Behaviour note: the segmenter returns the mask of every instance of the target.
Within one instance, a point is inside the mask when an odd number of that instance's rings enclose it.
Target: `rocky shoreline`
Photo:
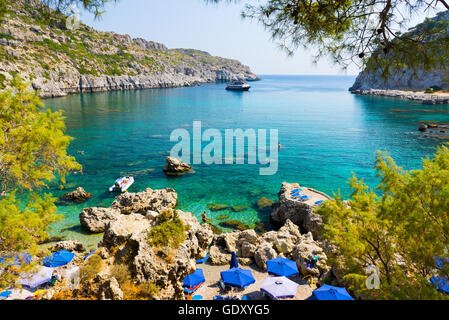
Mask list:
[[[191,49],[170,49],[162,44],[112,32],[99,31],[82,24],[78,30],[70,31],[42,17],[42,2],[35,0],[19,0],[7,4],[10,10],[6,13],[7,17],[0,22],[0,86],[6,86],[5,80],[9,79],[16,73],[31,83],[32,87],[39,92],[40,97],[45,98],[59,97],[70,94],[96,92],[191,86],[222,81],[241,80],[254,81],[260,79],[249,68],[236,60],[217,57],[203,51]],[[62,20],[68,18],[62,15],[58,18]]]
[[[373,89],[350,89],[350,92],[354,94],[379,96],[388,97],[398,98],[407,100],[420,101],[424,104],[430,105],[439,104],[449,104],[449,93],[432,93],[416,92],[401,90],[374,89]]]
[[[302,187],[295,183],[283,183],[279,193],[279,201],[272,204],[271,217],[280,227],[270,231],[257,234],[254,229],[241,230],[215,235],[209,223],[202,224],[190,213],[177,210],[177,193],[172,189],[154,190],[150,189],[137,193],[126,193],[119,195],[109,208],[87,208],[82,211],[79,217],[82,228],[93,233],[103,233],[103,237],[93,255],[101,268],[87,280],[76,286],[63,279],[55,286],[42,295],[43,299],[56,299],[69,292],[72,299],[83,299],[88,297],[96,299],[120,300],[129,298],[128,288],[121,276],[115,270],[119,267],[124,269],[137,287],[150,282],[158,288],[152,299],[185,299],[182,286],[182,279],[197,268],[195,261],[209,255],[207,263],[209,272],[213,272],[215,266],[224,266],[230,263],[232,251],[236,253],[239,263],[253,269],[261,276],[266,272],[266,261],[278,257],[283,257],[296,261],[300,275],[298,282],[308,276],[312,278],[315,285],[327,282],[336,283],[336,278],[327,262],[326,244],[319,240],[319,231],[321,224],[321,218],[313,212],[317,200],[332,199],[325,194],[310,188]],[[149,239],[152,231],[164,224],[170,216],[178,216],[185,230],[183,242],[175,248],[152,245]],[[49,247],[54,251],[63,249],[74,252],[77,257],[63,270],[78,267],[85,271],[93,261],[91,257],[85,261],[81,258],[87,254],[81,243],[73,241],[61,241]],[[306,201],[297,200],[291,197],[291,191],[299,187],[312,198]],[[218,284],[213,284],[211,290],[219,290]],[[83,271],[79,277],[86,278]]]

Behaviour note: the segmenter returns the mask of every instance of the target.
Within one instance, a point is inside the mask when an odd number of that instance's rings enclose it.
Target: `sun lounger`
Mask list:
[[[202,284],[202,283],[194,287],[190,288],[184,288],[184,293],[189,294],[194,293]]]
[[[213,300],[224,300],[224,298],[220,295],[215,295],[213,298]]]
[[[196,295],[192,297],[192,300],[202,300],[203,298],[204,297],[200,295]]]
[[[320,201],[316,201],[315,204],[317,205],[321,204],[325,202],[325,200],[318,200]]]

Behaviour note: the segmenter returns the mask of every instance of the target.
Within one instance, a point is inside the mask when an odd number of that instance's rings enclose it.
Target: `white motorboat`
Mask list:
[[[134,178],[132,177],[127,176],[125,177],[121,177],[116,180],[113,186],[110,187],[109,190],[111,192],[117,191],[124,192],[134,183]]]
[[[233,82],[227,84],[226,89],[226,90],[237,91],[248,91],[251,87],[244,81],[239,80],[235,81],[231,81]]]

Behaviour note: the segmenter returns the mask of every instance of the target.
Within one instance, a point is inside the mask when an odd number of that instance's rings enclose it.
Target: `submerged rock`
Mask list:
[[[264,208],[272,206],[272,205],[274,202],[274,201],[269,199],[265,197],[261,197],[257,202],[257,205],[259,209],[264,209]]]
[[[221,227],[235,229],[240,230],[244,230],[249,229],[249,226],[237,220],[231,220],[227,221],[221,222],[219,224]]]
[[[92,193],[87,193],[82,187],[78,187],[75,191],[68,193],[64,194],[62,197],[62,199],[70,201],[81,202],[83,202],[87,200],[93,196]]]
[[[209,203],[207,206],[208,209],[212,211],[218,211],[227,210],[231,207],[230,206],[225,204]]]
[[[166,158],[166,165],[164,169],[163,170],[165,174],[172,175],[178,175],[186,173],[190,171],[191,171],[192,167],[190,165],[183,163],[180,159],[168,156]]]

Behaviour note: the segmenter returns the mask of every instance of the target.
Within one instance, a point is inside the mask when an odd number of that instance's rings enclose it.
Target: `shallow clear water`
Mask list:
[[[118,176],[128,174],[134,176],[136,181],[129,191],[136,192],[149,187],[153,189],[172,187],[179,193],[179,209],[193,212],[199,217],[209,202],[248,206],[247,210],[238,213],[226,211],[208,213],[213,219],[223,214],[252,226],[259,221],[269,221],[268,213],[257,211],[255,203],[262,195],[275,200],[282,181],[296,182],[331,194],[340,189],[343,195],[348,195],[350,191],[347,181],[353,172],[372,186],[377,182],[373,168],[376,150],[388,150],[398,163],[407,169],[419,168],[422,157],[432,154],[440,142],[423,138],[416,130],[421,119],[447,121],[449,110],[447,106],[425,106],[417,102],[388,98],[351,95],[347,90],[355,80],[352,76],[262,76],[262,81],[252,82],[250,92],[227,92],[224,83],[185,88],[157,89],[75,95],[45,101],[46,106],[54,110],[64,110],[69,135],[75,138],[70,147],[70,151],[84,167],[84,174],[69,175],[65,191],[60,191],[56,183],[50,192],[58,196],[79,186],[94,194],[93,198],[82,204],[59,205],[59,212],[67,217],[55,226],[53,234],[60,233],[71,238],[83,238],[77,217],[84,207],[110,205],[114,198],[107,190]],[[224,129],[279,129],[279,142],[284,146],[279,153],[279,168],[277,174],[270,176],[259,176],[260,165],[194,165],[195,173],[168,179],[162,171],[165,164],[165,157],[175,143],[169,141],[170,132],[178,127],[192,131],[193,120],[202,120],[203,129],[216,128],[224,134]],[[76,154],[77,149],[85,151],[84,155]]]

